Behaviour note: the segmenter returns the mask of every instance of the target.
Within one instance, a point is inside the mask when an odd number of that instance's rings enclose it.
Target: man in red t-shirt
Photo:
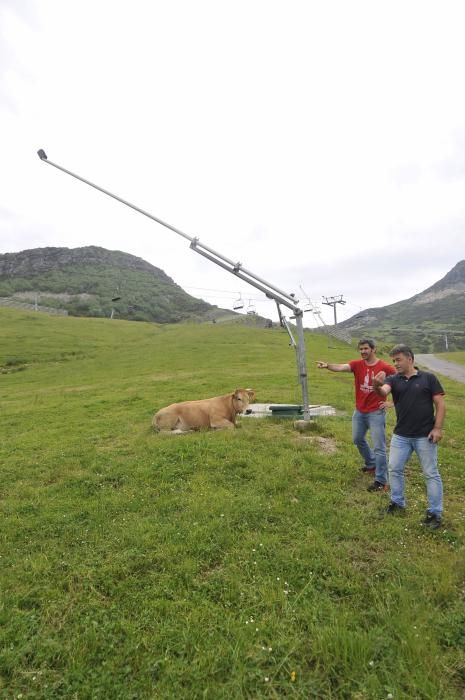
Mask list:
[[[385,425],[385,402],[380,401],[380,396],[373,390],[373,378],[380,372],[384,372],[385,376],[395,374],[395,368],[376,357],[376,342],[371,338],[362,338],[359,342],[358,347],[361,356],[361,360],[354,360],[344,364],[336,364],[318,361],[317,365],[319,369],[327,369],[334,372],[354,372],[356,406],[352,419],[352,438],[364,461],[363,472],[374,473],[374,482],[368,488],[369,492],[384,491],[387,487],[387,471]],[[369,429],[373,446],[372,450],[366,439],[366,434]]]

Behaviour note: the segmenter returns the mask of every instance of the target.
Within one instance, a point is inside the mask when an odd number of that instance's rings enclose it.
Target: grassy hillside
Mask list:
[[[0,308],[1,485],[0,582],[0,697],[11,698],[147,699],[152,698],[298,698],[367,700],[385,698],[457,699],[465,694],[465,605],[463,435],[464,388],[446,379],[448,418],[440,459],[446,494],[446,528],[430,534],[419,527],[425,507],[424,486],[416,464],[410,467],[407,480],[408,510],[405,518],[380,519],[379,514],[389,497],[365,491],[370,479],[360,474],[358,454],[350,444],[352,376],[316,372],[314,360],[344,361],[358,355],[345,347],[327,348],[327,338],[308,335],[311,403],[330,403],[340,410],[339,416],[320,419],[308,436],[295,433],[289,421],[244,419],[236,432],[198,433],[177,437],[152,434],[149,423],[154,410],[173,401],[222,394],[242,385],[255,387],[258,401],[299,402],[294,358],[285,332],[215,324],[163,326],[100,319],[58,318]]]
[[[465,364],[465,352],[451,352],[447,353],[438,353],[438,357],[442,359],[458,363],[459,364]]]
[[[372,335],[390,345],[401,342],[405,342],[415,347],[418,352],[441,352],[448,348],[454,351],[465,349],[464,316],[465,260],[458,263],[440,280],[427,289],[408,299],[384,307],[367,309],[342,322],[339,326],[351,332],[354,337],[365,334]]]
[[[110,251],[94,245],[75,249],[47,247],[0,255],[0,297],[14,302],[37,303],[43,306],[67,310],[70,315],[109,318],[112,312],[119,319],[173,323],[185,320],[204,320],[235,316],[232,311],[227,312],[189,295],[162,270],[135,256],[119,251]]]
[[[441,312],[434,310],[444,302],[433,303],[421,309],[421,313],[415,318],[416,312],[412,313],[408,310],[401,309],[394,315],[381,313],[375,318],[369,321],[364,320],[357,326],[354,322],[349,329],[352,337],[357,338],[367,334],[374,337],[387,348],[399,343],[406,343],[414,348],[416,352],[429,353],[438,353],[443,352],[446,346],[446,334],[448,347],[455,351],[465,349],[465,340],[463,310],[463,298],[456,303],[453,299],[448,298],[448,310],[455,314],[441,317]]]
[[[146,271],[119,270],[109,266],[93,266],[89,265],[74,269],[45,272],[30,279],[19,277],[12,280],[0,280],[0,294],[9,298],[23,299],[33,303],[37,293],[40,304],[50,307],[66,309],[71,315],[82,316],[110,317],[112,307],[119,317],[135,320],[156,320],[160,322],[174,322],[187,318],[189,314],[201,316],[211,307],[204,302],[189,296],[177,285],[162,278],[158,279]],[[123,294],[117,302],[112,303],[111,298],[118,294]],[[19,290],[21,297],[15,297]]]

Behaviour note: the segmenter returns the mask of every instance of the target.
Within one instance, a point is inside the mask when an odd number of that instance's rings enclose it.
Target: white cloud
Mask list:
[[[193,294],[196,287],[208,301],[224,305],[238,293],[257,298],[257,312],[270,313],[274,307],[232,277],[196,256],[183,239],[39,161],[35,152],[44,147],[50,159],[135,203],[280,286],[298,293],[302,283],[312,298],[343,292],[348,302],[339,317],[351,316],[359,308],[391,303],[429,287],[463,257],[465,94],[461,88],[465,49],[462,39],[462,3],[394,2],[387,6],[367,1],[323,3],[296,0],[286,3],[261,0],[228,2],[108,2],[41,0],[19,3],[0,3],[2,74],[0,80],[2,134],[1,205],[11,216],[0,216],[0,253],[46,245],[98,245],[139,255],[163,270]],[[323,309],[329,322],[333,312]]]

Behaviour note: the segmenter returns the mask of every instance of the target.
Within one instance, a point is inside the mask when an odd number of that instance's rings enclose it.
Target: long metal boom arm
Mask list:
[[[41,160],[109,196],[169,229],[191,242],[191,249],[218,264],[263,292],[269,297],[274,299],[296,312],[298,300],[292,295],[272,285],[245,268],[238,262],[233,261],[211,248],[205,245],[196,237],[192,237],[179,229],[141,208],[54,162],[48,159],[43,149],[39,149],[38,154]]]
[[[177,228],[135,205],[63,167],[49,160],[44,150],[40,149],[38,153],[40,159],[58,169],[122,203],[190,241],[190,247],[194,251],[233,274],[262,292],[269,298],[275,300],[277,305],[281,323],[285,326],[291,339],[291,345],[295,348],[299,380],[302,390],[304,418],[309,419],[310,415],[305,352],[305,342],[303,324],[303,312],[298,306],[298,299],[269,283],[243,267],[241,263],[232,261],[211,248],[201,243],[197,237],[192,237]],[[293,311],[296,322],[298,339],[296,343],[292,335],[289,325],[282,315],[279,308],[280,303]]]

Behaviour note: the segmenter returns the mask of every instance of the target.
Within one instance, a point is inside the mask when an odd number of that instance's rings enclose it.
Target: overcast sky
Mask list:
[[[263,315],[272,315],[270,301],[190,250],[188,241],[40,161],[35,152],[44,147],[49,159],[142,207],[277,285],[302,297],[300,285],[315,303],[323,297],[343,294],[347,304],[338,308],[338,319],[348,318],[363,308],[385,305],[412,296],[441,278],[464,257],[465,173],[464,2],[393,1],[231,0],[0,0],[0,253],[39,247],[97,245],[134,254],[161,268],[188,292],[229,309],[238,295]],[[332,323],[332,309],[322,306],[323,318]],[[307,313],[306,325],[315,325]]]

